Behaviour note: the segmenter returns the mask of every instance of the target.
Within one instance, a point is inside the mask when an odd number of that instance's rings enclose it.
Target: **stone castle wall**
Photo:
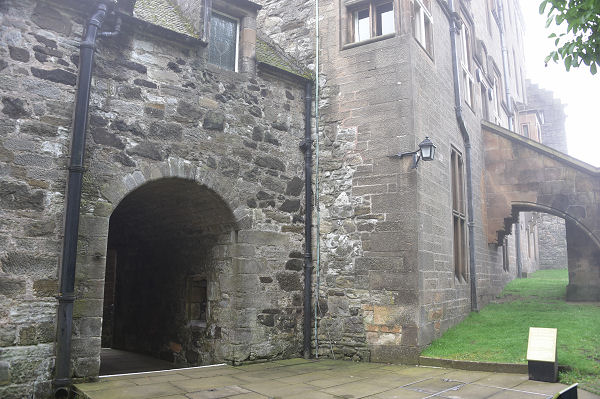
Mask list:
[[[80,227],[73,342],[73,375],[79,378],[98,374],[104,275],[110,215],[123,198],[148,182],[160,182],[162,178],[180,179],[197,184],[214,193],[235,217],[235,233],[215,249],[221,273],[212,290],[219,295],[223,308],[229,309],[219,324],[223,344],[210,360],[237,362],[252,359],[300,355],[302,291],[303,213],[302,200],[303,156],[298,147],[304,132],[303,85],[261,72],[254,76],[229,73],[204,64],[204,49],[196,43],[165,39],[174,36],[146,27],[143,32],[135,23],[128,25],[117,39],[99,39],[92,87]],[[0,231],[0,397],[11,398],[48,393],[53,373],[56,307],[68,158],[78,62],[78,45],[89,11],[84,2],[75,10],[58,1],[3,1],[0,7],[0,96],[2,100],[0,130],[0,208],[2,216]]]

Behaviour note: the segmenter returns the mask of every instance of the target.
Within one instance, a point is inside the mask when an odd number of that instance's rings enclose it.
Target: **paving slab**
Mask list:
[[[453,388],[457,388],[464,385],[465,383],[457,381],[453,381],[441,379],[436,377],[422,381],[411,384],[403,387],[412,390],[433,394],[449,390]]]
[[[388,390],[388,388],[384,386],[372,384],[366,381],[359,381],[351,383],[345,384],[323,389],[322,388],[322,392],[326,392],[335,396],[339,396],[349,398],[361,398],[380,393],[384,391]]]
[[[446,399],[477,399],[488,398],[493,395],[503,392],[503,389],[499,388],[495,388],[476,385],[470,384],[465,385],[461,386],[455,390],[445,392],[439,397]]]
[[[404,388],[398,388],[390,390],[372,396],[372,398],[383,399],[422,399],[431,396],[431,394],[423,392],[412,391]]]
[[[292,359],[288,360],[235,367],[226,365],[134,374],[111,377],[101,377],[99,382],[78,384],[74,388],[78,399],[216,399],[225,398],[248,399],[282,398],[297,399],[369,398],[382,399],[533,399],[548,399],[566,386],[561,384],[552,384],[528,380],[528,376],[517,374],[468,371],[430,367],[367,363],[355,363],[348,361]],[[579,390],[579,399],[600,399],[600,396]]]

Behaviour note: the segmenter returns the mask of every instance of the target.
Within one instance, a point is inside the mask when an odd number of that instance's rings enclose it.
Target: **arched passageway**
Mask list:
[[[518,212],[545,212],[565,219],[569,278],[569,285],[567,289],[567,299],[575,301],[600,301],[600,169],[584,163],[541,144],[525,138],[498,126],[483,121],[482,125],[485,155],[485,193],[488,242],[501,244],[505,235],[510,234],[513,223],[518,220]]]
[[[230,319],[227,314],[230,310],[219,294],[220,280],[224,278],[223,271],[231,268],[230,248],[235,239],[235,219],[227,204],[213,191],[193,181],[175,178],[165,178],[145,184],[126,196],[115,209],[110,217],[105,284],[102,335],[102,346],[145,354],[168,361],[176,366],[189,366],[213,363],[218,356],[222,327]]]

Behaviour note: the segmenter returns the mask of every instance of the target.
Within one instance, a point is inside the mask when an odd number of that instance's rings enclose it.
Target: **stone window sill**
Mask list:
[[[342,50],[345,50],[365,45],[395,37],[396,35],[395,33],[391,33],[386,35],[376,36],[376,37],[358,42],[351,43],[345,44],[342,48]]]

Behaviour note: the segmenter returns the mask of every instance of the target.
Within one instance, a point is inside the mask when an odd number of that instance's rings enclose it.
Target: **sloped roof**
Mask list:
[[[267,38],[261,36],[256,38],[256,58],[257,62],[292,74],[302,78],[312,80],[312,72],[303,66],[296,60],[287,54],[276,44]]]
[[[137,0],[135,4],[134,13],[135,17],[145,21],[182,34],[195,38],[199,38],[199,36],[188,19],[183,15],[178,6],[167,0]]]

